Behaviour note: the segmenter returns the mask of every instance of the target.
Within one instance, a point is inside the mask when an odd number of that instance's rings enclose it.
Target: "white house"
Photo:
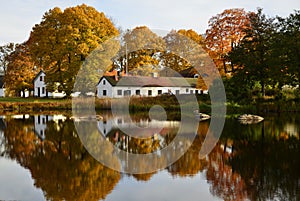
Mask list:
[[[119,78],[116,76],[103,76],[100,80],[97,86],[97,98],[104,98],[106,97],[111,98],[121,98],[125,96],[137,96],[152,97],[164,94],[200,94],[204,91],[195,88],[197,79],[193,78],[173,77],[158,77],[154,76],[150,77],[142,76],[124,76]]]
[[[42,71],[40,71],[36,76],[34,79],[34,96],[37,97],[64,97],[66,94],[63,92],[48,92],[46,86],[45,82],[45,78],[46,74]]]
[[[5,89],[4,80],[4,76],[0,76],[0,97],[5,97]]]

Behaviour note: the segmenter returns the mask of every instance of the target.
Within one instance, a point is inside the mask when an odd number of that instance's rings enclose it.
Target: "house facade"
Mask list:
[[[0,76],[0,97],[5,97],[5,89],[4,80],[4,76]]]
[[[40,71],[35,78],[33,82],[34,82],[34,96],[37,97],[53,97],[57,98],[64,97],[66,94],[62,92],[48,92],[47,89],[45,81],[45,76],[47,75],[43,72],[45,71]]]
[[[183,94],[198,94],[203,93],[203,91],[195,88],[197,80],[193,78],[171,77],[157,77],[135,76],[125,76],[119,78],[115,76],[103,76],[100,80],[97,86],[97,98],[120,98],[128,96],[154,97],[164,94],[172,94],[176,95]]]
[[[47,97],[51,96],[51,93],[47,92],[46,87],[46,85],[44,81],[45,77],[45,73],[42,71],[40,71],[37,75],[34,80],[34,96],[37,97]]]

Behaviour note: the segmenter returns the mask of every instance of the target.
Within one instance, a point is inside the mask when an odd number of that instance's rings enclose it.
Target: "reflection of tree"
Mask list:
[[[40,143],[39,139],[38,139],[33,131],[33,127],[32,120],[28,119],[23,119],[19,120],[15,119],[6,118],[6,123],[7,125],[5,130],[4,131],[5,141],[4,139],[5,151],[11,158],[14,158],[25,163],[27,158],[30,157],[35,154],[37,150],[36,143]]]
[[[251,200],[271,200],[275,199],[284,200],[299,200],[300,198],[299,190],[300,176],[299,170],[300,164],[299,153],[300,155],[300,145],[299,140],[293,137],[286,139],[267,138],[262,137],[260,141],[248,141],[235,143],[235,153],[230,163],[235,170],[242,176],[246,184],[248,193]]]
[[[191,176],[196,175],[199,171],[203,171],[206,167],[208,162],[204,159],[200,160],[199,157],[199,153],[206,134],[207,133],[209,124],[206,122],[199,124],[198,130],[198,134],[193,142],[191,146],[183,156],[173,164],[172,165],[168,167],[168,171],[173,175],[187,176]]]
[[[7,129],[5,132],[7,151],[10,157],[18,160],[21,165],[27,168],[31,171],[32,176],[35,180],[35,185],[43,190],[47,199],[52,200],[97,200],[105,198],[112,190],[120,178],[120,173],[107,168],[92,158],[87,152],[81,144],[75,132],[73,121],[68,120],[56,123],[52,122],[48,122],[45,141],[41,142],[28,127],[33,127],[32,122],[31,124],[26,121],[21,121],[11,120],[7,122]]]
[[[300,165],[299,155],[300,151],[299,134],[290,134],[285,130],[286,125],[290,125],[297,130],[299,123],[299,121],[296,114],[292,117],[288,115],[284,115],[279,118],[274,116],[270,117],[267,117],[265,121],[259,124],[246,126],[237,124],[235,120],[227,120],[221,142],[231,142],[231,146],[234,148],[231,156],[225,160],[225,165],[230,165],[236,174],[239,174],[244,183],[248,198],[252,200],[299,200],[300,198],[299,190],[300,174],[298,169]]]
[[[241,176],[237,173],[234,170],[231,166],[227,164],[228,158],[228,153],[225,152],[224,149],[221,149],[219,143],[209,155],[208,160],[208,165],[206,175],[208,181],[211,185],[211,193],[220,197],[226,200],[245,200],[247,195],[247,190],[246,192],[245,184]]]
[[[152,172],[154,173],[139,174],[132,174],[132,175],[136,180],[141,181],[146,181],[150,180],[150,178],[157,172]]]

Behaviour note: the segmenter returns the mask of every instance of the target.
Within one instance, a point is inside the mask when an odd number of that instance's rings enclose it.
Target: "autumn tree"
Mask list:
[[[205,48],[205,41],[202,35],[197,33],[197,32],[191,29],[187,30],[183,29],[181,29],[177,31],[177,33],[187,37],[191,39],[198,44],[204,48]]]
[[[164,38],[167,47],[166,51],[163,52],[161,56],[161,60],[162,64],[166,69],[165,70],[169,68],[170,69],[176,71],[178,74],[181,71],[192,67],[192,64],[187,61],[186,58],[182,57],[185,55],[181,55],[177,54],[178,52],[182,53],[186,50],[186,46],[192,44],[187,40],[192,40],[196,43],[192,45],[201,44],[203,41],[200,35],[195,32],[196,31],[190,30],[182,30],[184,29],[177,31],[173,30],[168,33]]]
[[[227,57],[232,48],[238,45],[245,35],[245,28],[249,27],[249,13],[245,12],[244,9],[236,8],[232,9],[226,9],[221,13],[214,16],[209,20],[208,24],[209,28],[206,31],[206,35],[205,42],[211,56],[214,60],[216,64],[220,71],[226,73],[230,71],[234,71],[234,64],[229,61]],[[228,70],[228,64],[230,64],[230,68]]]
[[[37,65],[41,66],[47,75],[45,79],[48,91],[64,91],[68,96],[71,94],[75,80],[75,77],[81,65],[88,55],[104,41],[118,34],[117,30],[109,19],[104,14],[99,12],[92,7],[87,6],[83,4],[79,6],[67,8],[63,11],[59,8],[52,9],[45,13],[40,24],[35,25],[31,33],[30,38],[32,41],[30,48],[32,56]]]
[[[157,57],[158,52],[162,51],[165,47],[163,39],[155,33],[151,31],[148,27],[144,26],[134,28],[133,30],[127,30],[122,37],[122,45],[119,53],[115,61],[115,67],[125,71],[131,72],[133,74],[143,74],[147,75],[153,71],[157,71],[159,60]]]
[[[9,92],[13,92],[15,95],[19,96],[22,92],[23,96],[25,96],[25,92],[26,90],[31,91],[33,88],[33,80],[39,69],[35,67],[35,66],[30,55],[30,53],[28,47],[28,42],[16,46],[16,47],[15,51],[11,53],[8,57],[8,63],[6,72],[4,80],[5,82],[6,88],[7,88]]]
[[[2,68],[1,70],[4,75],[6,74],[7,67],[9,62],[8,59],[9,55],[15,50],[16,44],[12,43],[7,43],[9,44],[6,44],[2,46],[0,46],[0,68]]]

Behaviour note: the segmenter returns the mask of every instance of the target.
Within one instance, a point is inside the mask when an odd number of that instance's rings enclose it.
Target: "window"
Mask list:
[[[42,87],[42,94],[45,94],[45,87]]]
[[[193,94],[193,90],[190,90],[190,94]]]
[[[177,90],[175,91],[176,95],[179,95],[179,92],[181,91]]]
[[[131,91],[129,90],[124,90],[124,96],[130,96],[131,95]]]
[[[122,90],[117,90],[117,95],[120,96],[122,95]]]
[[[103,85],[107,84],[106,83],[106,80],[103,80]]]
[[[196,92],[194,93],[199,94],[199,91],[197,90],[194,91]]]
[[[43,81],[43,76],[40,76],[40,81]]]
[[[158,90],[158,95],[161,95],[162,94],[162,90]]]
[[[107,91],[105,90],[103,90],[103,96],[106,96],[107,95]]]
[[[148,96],[152,96],[152,90],[148,90]]]
[[[136,90],[136,95],[140,95],[140,90]]]
[[[190,92],[189,91],[188,87],[187,89],[186,87],[186,93]]]

